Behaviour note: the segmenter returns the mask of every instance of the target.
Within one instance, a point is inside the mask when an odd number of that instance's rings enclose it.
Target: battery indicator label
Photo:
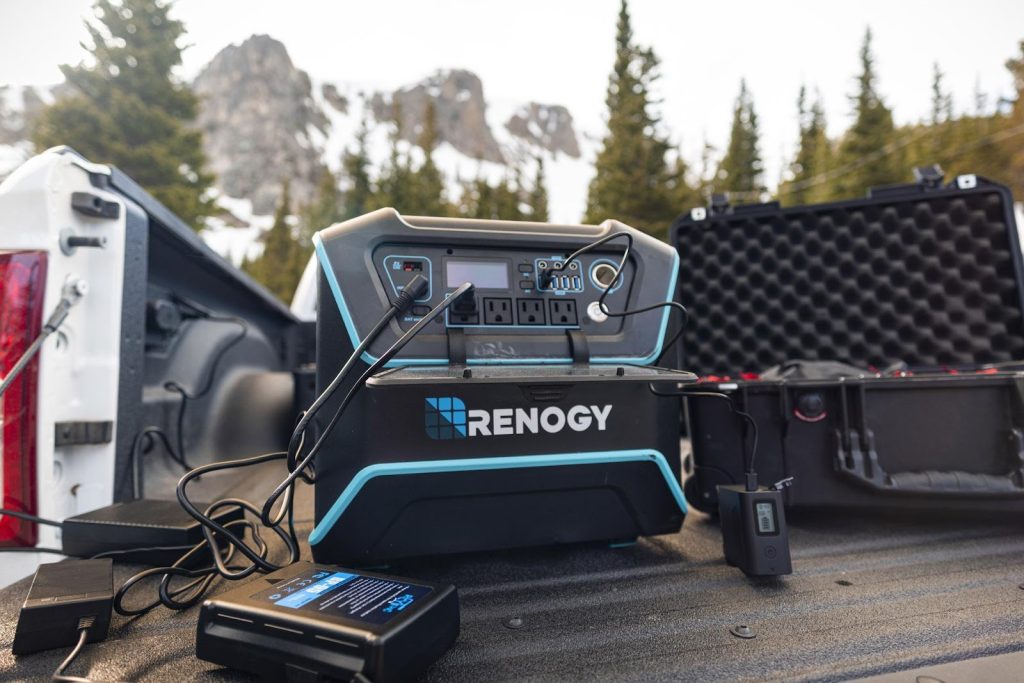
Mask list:
[[[252,597],[272,603],[276,608],[316,613],[321,615],[377,624],[386,623],[409,609],[414,603],[432,592],[431,588],[397,580],[360,575],[355,573],[314,570],[291,578]]]
[[[755,512],[757,520],[757,529],[759,534],[765,535],[769,535],[777,533],[774,504],[769,501],[755,502]]]

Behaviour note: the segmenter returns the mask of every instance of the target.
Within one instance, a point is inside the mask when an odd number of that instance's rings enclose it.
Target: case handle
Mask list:
[[[850,430],[844,439],[842,433],[837,433],[838,445],[835,466],[840,475],[857,483],[877,491],[896,494],[905,493],[952,497],[1024,497],[1024,441],[1020,430],[1014,429],[1012,435],[1016,451],[1017,468],[1003,476],[955,471],[940,471],[936,470],[898,473],[887,473],[879,463],[873,433],[866,429],[864,439],[866,447],[862,447],[861,436],[856,430]]]

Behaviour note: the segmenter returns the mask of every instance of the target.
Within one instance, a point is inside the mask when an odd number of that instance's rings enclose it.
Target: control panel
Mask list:
[[[403,217],[389,208],[322,230],[314,239],[321,268],[319,317],[337,316],[354,347],[414,277],[424,276],[430,285],[407,313],[394,319],[391,331],[369,347],[367,359],[372,360],[466,281],[475,287],[450,305],[409,344],[392,364],[445,364],[450,356],[449,335],[458,334],[468,362],[496,363],[571,362],[570,331],[584,334],[592,362],[650,363],[660,351],[668,321],[668,307],[625,317],[606,315],[597,304],[604,293],[609,312],[645,307],[673,298],[679,257],[668,245],[612,220],[598,226],[569,226],[443,218]],[[567,262],[567,255],[611,233],[628,232],[633,243],[619,279],[614,278],[628,240],[612,240]]]
[[[474,247],[455,248],[442,246],[389,244],[378,247],[373,258],[378,275],[395,298],[416,275],[424,276],[430,284],[427,292],[399,322],[407,330],[452,291],[467,281],[474,285],[474,292],[453,303],[440,321],[449,328],[503,328],[512,333],[520,328],[534,335],[539,328],[574,328],[606,334],[619,331],[623,318],[605,316],[596,307],[597,301],[612,282],[621,256],[612,250],[585,254],[565,265],[565,253],[552,253],[526,249],[493,249]],[[606,300],[609,311],[621,310],[627,300],[628,286],[620,296],[619,291],[631,280],[636,267],[628,261]]]

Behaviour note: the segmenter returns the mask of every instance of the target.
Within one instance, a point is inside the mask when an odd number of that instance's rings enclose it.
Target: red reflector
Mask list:
[[[2,499],[3,507],[35,514],[37,510],[36,499],[36,420],[38,389],[38,355],[25,368],[0,399],[0,414],[2,434],[0,449]],[[0,252],[0,376],[6,376],[14,364],[41,331],[46,274],[46,252],[24,252]],[[35,545],[37,538],[36,524],[3,515],[0,519],[0,545]]]

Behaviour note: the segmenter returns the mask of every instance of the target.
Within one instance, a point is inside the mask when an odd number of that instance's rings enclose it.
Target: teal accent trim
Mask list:
[[[357,335],[354,323],[337,279],[318,232],[313,235],[312,239],[318,259],[328,281],[354,349],[360,344],[361,340]],[[365,351],[362,355],[362,359],[369,364],[376,360],[371,357]]]
[[[324,271],[354,349],[361,341],[356,330],[355,325],[323,244],[319,233],[315,233],[312,239],[319,262]],[[633,357],[596,357],[590,361],[595,364],[629,364],[648,365],[654,363],[661,354],[670,315],[672,308],[665,306],[655,347],[650,354],[641,358]],[[572,358],[492,358],[469,358],[467,364],[475,365],[571,364]],[[448,365],[448,358],[437,359],[392,359],[384,367],[436,365]],[[679,253],[673,249],[673,262],[670,279],[665,301],[673,301],[679,272]],[[364,351],[360,358],[369,365],[376,361],[376,357]]]
[[[623,548],[630,547],[635,545],[637,541],[633,539],[632,541],[628,541],[617,543],[611,543],[607,546],[612,549],[618,549]]]
[[[684,515],[687,511],[686,501],[679,482],[674,475],[663,454],[653,449],[515,456],[426,461],[379,463],[365,467],[356,474],[309,536],[309,545],[316,545],[325,538],[366,484],[372,479],[382,476],[396,476],[417,474],[491,470],[630,462],[652,461],[659,469],[670,492]]]

